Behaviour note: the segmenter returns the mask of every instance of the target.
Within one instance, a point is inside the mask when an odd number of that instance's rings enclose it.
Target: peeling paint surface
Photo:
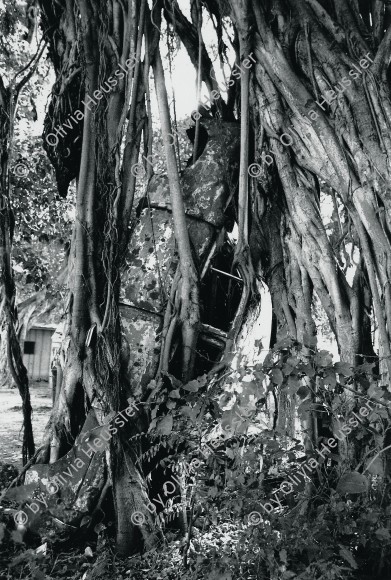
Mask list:
[[[149,204],[145,203],[141,210],[129,246],[122,275],[121,308],[123,335],[127,345],[128,369],[133,395],[140,396],[151,379],[155,378],[160,352],[160,335],[165,307],[178,263],[178,255],[176,251],[168,179],[165,174],[151,178],[148,190]],[[200,272],[218,235],[226,220],[225,211],[227,203],[234,192],[238,182],[234,172],[239,163],[239,147],[240,131],[238,123],[225,123],[214,120],[201,120],[209,136],[206,146],[196,163],[183,171],[181,178],[190,239],[195,255],[197,266]]]
[[[36,464],[27,471],[25,480],[26,496],[22,509],[28,516],[28,526],[37,531],[53,524],[54,517],[64,524],[78,527],[83,516],[89,513],[96,504],[104,485],[105,479],[105,449],[96,449],[91,443],[94,438],[91,432],[98,424],[92,412],[90,412],[75,445],[66,455],[54,463],[50,464]]]
[[[160,332],[163,320],[162,317],[138,310],[131,307],[122,306],[121,310],[122,324],[124,336],[129,345],[128,358],[128,375],[131,381],[132,395],[137,398],[141,397],[145,387],[154,377],[156,373],[159,361],[160,347]]]

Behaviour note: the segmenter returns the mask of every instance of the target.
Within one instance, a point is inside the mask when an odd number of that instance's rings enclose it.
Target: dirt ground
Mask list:
[[[21,399],[18,390],[16,389],[0,389],[0,462],[5,462],[14,465],[19,469],[22,467],[21,455],[22,443],[21,431],[22,425],[22,414]],[[30,392],[33,411],[33,429],[36,448],[40,445],[45,427],[49,418],[52,405],[51,393],[48,382],[41,382],[30,383]]]

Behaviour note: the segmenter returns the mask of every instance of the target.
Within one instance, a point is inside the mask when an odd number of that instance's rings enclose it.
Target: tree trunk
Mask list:
[[[352,366],[374,354],[369,316],[376,318],[383,383],[388,385],[391,368],[390,328],[391,322],[391,214],[390,179],[390,101],[388,73],[391,51],[391,31],[383,35],[383,16],[377,3],[360,4],[362,20],[354,0],[323,3],[313,0],[204,2],[219,24],[229,15],[236,33],[233,45],[240,70],[228,92],[226,104],[217,99],[224,138],[239,127],[225,122],[240,115],[240,152],[236,141],[221,151],[222,161],[213,160],[213,187],[209,187],[209,175],[200,169],[197,142],[203,123],[198,122],[194,162],[181,181],[170,140],[171,126],[159,46],[162,1],[154,3],[152,15],[145,0],[112,6],[101,0],[80,0],[74,5],[65,1],[43,6],[45,30],[49,30],[50,47],[60,85],[65,75],[71,79],[62,90],[54,91],[52,109],[58,113],[46,121],[46,135],[81,105],[76,85],[83,79],[85,101],[134,56],[137,65],[99,100],[94,114],[84,105],[84,124],[73,131],[83,135],[81,152],[74,148],[76,172],[66,165],[64,150],[68,137],[52,151],[63,195],[69,180],[77,175],[77,219],[73,238],[67,328],[63,348],[65,360],[63,379],[47,435],[43,460],[57,461],[79,433],[87,412],[93,409],[100,424],[122,408],[130,395],[150,403],[157,391],[147,392],[147,386],[156,379],[158,392],[167,371],[186,381],[197,374],[197,356],[202,326],[210,324],[203,299],[217,270],[211,265],[225,237],[224,209],[231,204],[239,236],[230,270],[237,266],[243,283],[241,297],[235,301],[234,318],[224,313],[225,355],[231,354],[246,317],[252,316],[255,272],[261,272],[271,292],[274,319],[272,347],[282,338],[292,338],[302,359],[309,360],[318,345],[312,309],[314,293],[319,299],[337,343],[341,360]],[[148,172],[147,212],[142,210],[130,245],[133,253],[127,275],[134,274],[133,287],[123,284],[129,308],[124,326],[132,330],[131,346],[146,340],[138,354],[121,339],[120,300],[120,270],[126,255],[135,185],[134,165],[138,158],[142,130],[150,152],[151,136],[148,72],[153,65],[169,177],[157,182]],[[137,448],[126,446],[125,437],[148,429],[150,417],[140,412],[131,426],[113,439],[106,461],[117,513],[118,544],[122,554],[131,550],[138,537],[125,504],[139,509],[148,494],[141,469],[136,468]],[[166,7],[166,18],[175,25],[210,92],[215,88],[196,21],[190,25],[175,2]],[[163,249],[159,258],[152,221],[156,218],[163,233],[173,224],[178,256]],[[292,432],[292,416],[297,400],[284,394],[280,399],[280,427]],[[310,411],[304,417],[307,455],[317,442],[316,416]],[[240,161],[238,189],[227,186],[233,152]],[[145,251],[151,238],[153,243],[155,273],[148,271]],[[332,229],[322,212],[325,196],[333,206]],[[248,179],[248,158],[258,162],[257,178]],[[196,179],[202,179],[211,199],[201,191],[198,208]],[[141,532],[146,546],[155,544],[150,528]],[[354,392],[343,390],[348,409],[354,406]],[[346,254],[347,243],[359,257],[358,266]],[[144,238],[147,215],[152,223],[150,239]],[[251,52],[257,61],[250,72],[246,63]],[[221,353],[215,368],[221,369],[228,361]],[[234,272],[222,271],[220,275],[238,279]],[[145,62],[139,63],[144,38]],[[146,278],[153,276],[155,284],[147,287]],[[310,385],[316,402],[317,384]],[[141,250],[131,245],[141,239]],[[352,284],[348,275],[356,267]],[[339,449],[346,459],[348,450]]]
[[[23,423],[23,439],[22,452],[23,466],[34,455],[35,449],[31,417],[32,413],[27,372],[23,362],[23,358],[17,333],[17,313],[15,301],[16,295],[12,264],[12,230],[11,223],[14,222],[11,204],[9,166],[9,155],[13,140],[14,122],[20,90],[26,83],[32,74],[42,51],[27,73],[17,85],[6,88],[0,76],[0,183],[0,321],[0,337],[5,344],[0,346],[6,353],[7,360],[12,378],[18,388],[22,401]]]

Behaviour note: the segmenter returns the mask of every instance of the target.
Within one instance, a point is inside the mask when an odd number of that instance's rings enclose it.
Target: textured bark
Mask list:
[[[383,382],[388,385],[391,368],[391,260],[390,131],[391,105],[388,78],[391,47],[389,15],[382,2],[295,0],[276,1],[202,2],[216,18],[220,32],[223,18],[230,17],[235,30],[234,46],[237,65],[252,51],[258,60],[251,72],[244,70],[231,89],[226,106],[219,102],[217,109],[224,117],[235,110],[240,118],[239,188],[229,191],[227,169],[237,142],[221,152],[222,162],[211,156],[204,174],[198,158],[180,181],[171,140],[171,128],[158,45],[161,9],[182,38],[194,64],[200,59],[201,77],[209,89],[216,88],[193,13],[193,25],[185,19],[175,2],[154,2],[152,18],[146,2],[115,3],[91,0],[44,5],[45,30],[54,25],[50,48],[57,72],[66,70],[69,78],[53,98],[46,133],[62,120],[60,110],[70,113],[81,105],[75,86],[82,78],[85,95],[93,90],[132,53],[139,54],[145,32],[146,59],[135,67],[133,82],[123,82],[105,98],[94,117],[86,109],[81,150],[72,147],[77,172],[66,166],[63,143],[50,153],[58,171],[63,194],[71,176],[78,175],[77,221],[73,243],[67,330],[63,349],[65,362],[62,388],[54,409],[49,434],[52,440],[52,462],[67,451],[66,436],[77,437],[85,418],[82,400],[90,410],[94,403],[98,422],[121,405],[128,394],[145,397],[149,382],[174,366],[176,349],[185,349],[178,375],[185,379],[192,374],[200,324],[210,324],[202,298],[203,278],[213,285],[209,266],[215,255],[211,249],[224,238],[224,210],[229,202],[235,209],[239,234],[234,263],[240,268],[244,289],[231,318],[225,315],[226,351],[232,349],[246,315],[252,316],[254,306],[249,300],[254,271],[261,272],[271,292],[275,324],[271,343],[288,336],[302,344],[305,358],[317,345],[312,309],[314,292],[319,298],[337,342],[341,359],[352,365],[374,355],[370,318],[377,321]],[[124,285],[123,332],[132,336],[121,342],[119,307],[121,264],[126,253],[135,182],[131,167],[137,161],[142,132],[151,155],[151,124],[147,82],[150,64],[154,69],[169,176],[157,180],[148,171],[147,209],[139,209],[139,222],[135,225],[126,264],[133,286]],[[139,506],[144,497],[143,478],[117,439],[112,445],[107,466],[116,506],[118,543],[124,554],[137,539],[124,503]],[[331,235],[321,210],[320,188],[333,204],[335,230]],[[360,258],[353,283],[348,283],[347,270],[354,265],[342,248],[349,243]],[[312,413],[303,420],[308,433],[307,453],[318,437]],[[295,401],[286,399],[279,402],[292,416],[281,416],[280,426],[291,424]],[[258,177],[249,181],[246,164],[251,157],[262,165]],[[372,65],[354,78],[351,74],[366,54]],[[321,96],[338,85],[340,97],[322,105]],[[148,417],[139,415],[132,430],[147,428]],[[290,145],[282,145],[281,135],[292,136]],[[148,532],[143,540],[149,547],[154,541]],[[353,404],[352,392],[345,390],[349,406]],[[182,323],[182,338],[176,331],[179,318]],[[103,12],[110,26],[100,26]],[[123,134],[128,115],[127,135]],[[148,261],[146,251],[155,258]]]
[[[127,60],[135,54],[140,56],[144,28],[144,14],[146,3],[130,2],[119,10],[110,3],[81,0],[77,3],[69,2],[45,9],[46,22],[55,28],[49,41],[54,55],[58,53],[56,27],[63,39],[77,39],[78,53],[71,50],[54,59],[60,83],[61,72],[77,64],[83,80],[83,93],[74,94],[70,84],[60,96],[60,101],[66,100],[65,111],[71,104],[84,112],[77,187],[76,209],[77,215],[73,235],[69,271],[69,291],[68,312],[61,357],[63,366],[62,381],[45,437],[45,447],[40,459],[55,464],[67,452],[83,426],[87,413],[92,412],[98,424],[107,423],[112,413],[125,408],[129,390],[129,378],[122,373],[126,358],[122,342],[119,307],[120,269],[128,236],[130,214],[132,209],[135,181],[128,164],[137,159],[145,108],[142,102],[145,93],[142,65],[138,62],[136,67],[127,65]],[[107,451],[105,478],[112,485],[117,527],[117,544],[121,554],[129,553],[139,548],[139,538],[131,519],[132,512],[124,507],[124,497],[139,506],[148,501],[144,490],[144,499],[137,486],[143,475],[135,464],[135,455],[126,440],[143,424],[143,417],[136,417],[129,426],[114,436]],[[158,540],[145,528],[142,533],[144,544],[150,547]],[[57,146],[51,155],[61,169],[62,146]],[[46,132],[50,131],[60,120],[58,115],[47,121]],[[124,133],[127,114],[130,108],[128,132]],[[93,105],[89,99],[95,97],[98,105]],[[97,99],[95,91],[100,91],[103,96]],[[63,171],[61,184],[68,176]],[[120,147],[125,141],[124,157]],[[110,31],[106,26],[109,17]]]
[[[162,345],[162,328],[166,302],[166,298],[170,293],[179,262],[173,223],[171,198],[168,175],[155,176],[150,180],[146,197],[140,204],[139,216],[131,237],[122,278],[121,303],[122,322],[126,338],[128,354],[127,371],[131,384],[130,394],[138,399],[148,396],[147,384],[156,377]],[[209,135],[205,149],[195,163],[184,170],[180,180],[183,196],[186,223],[196,268],[200,275],[201,284],[207,284],[207,294],[201,296],[201,323],[218,326],[220,316],[213,315],[219,296],[213,301],[206,278],[210,275],[209,268],[211,259],[222,251],[225,238],[225,228],[229,227],[229,220],[225,210],[232,194],[232,184],[237,178],[237,167],[235,168],[239,145],[239,129],[236,123],[226,123],[213,120],[202,120],[202,128]],[[172,373],[177,373],[177,363],[171,360],[178,341],[174,341],[169,353],[169,368]]]
[[[60,355],[62,378],[39,461],[50,462],[53,473],[83,428],[87,413],[91,413],[98,425],[105,422],[113,411],[123,408],[127,397],[147,398],[149,392],[146,388],[158,370],[159,348],[162,344],[161,321],[167,297],[175,289],[172,273],[181,271],[182,311],[178,310],[184,330],[183,346],[191,353],[183,358],[181,376],[190,376],[198,336],[187,340],[199,318],[191,313],[190,327],[186,328],[189,306],[194,311],[199,274],[205,275],[212,250],[217,251],[224,240],[225,208],[233,194],[231,186],[235,171],[231,166],[238,147],[236,126],[211,126],[204,160],[199,160],[185,171],[180,183],[174,159],[168,146],[168,176],[159,181],[152,177],[146,201],[150,208],[133,232],[137,244],[138,235],[150,235],[150,220],[153,219],[152,234],[155,255],[167,287],[151,289],[131,244],[131,258],[125,261],[135,184],[132,165],[137,161],[142,132],[146,142],[150,143],[149,105],[146,99],[149,65],[157,61],[155,76],[160,90],[163,122],[167,125],[165,135],[171,131],[164,94],[164,82],[156,53],[157,39],[155,30],[144,19],[144,9],[148,20],[151,15],[146,2],[131,2],[125,13],[107,10],[112,26],[112,37],[105,36],[106,26],[100,26],[104,4],[82,0],[74,5],[68,3],[45,9],[44,17],[47,25],[58,27],[59,35],[53,34],[50,41],[59,83],[63,82],[59,73],[76,65],[80,68],[84,94],[76,95],[70,82],[60,94],[54,94],[50,114],[60,107],[71,115],[70,104],[84,112],[77,187],[77,218],[73,234],[69,265],[69,297],[63,343]],[[132,508],[145,512],[147,489],[142,473],[134,462],[140,450],[129,445],[124,438],[148,427],[148,417],[141,412],[130,426],[113,439],[107,452],[104,476],[112,485],[117,524],[117,543],[120,553],[125,554],[140,548],[140,541],[149,548],[157,541],[150,522],[140,533],[131,520]],[[93,113],[81,105],[102,83],[131,53],[140,56],[144,33],[148,34],[147,49],[144,63],[137,62],[133,72],[110,93]],[[125,289],[128,274],[132,279],[132,293],[122,306],[122,335],[119,315],[120,281],[119,268],[125,263]],[[50,153],[59,171],[59,184],[62,188],[70,176],[64,169],[61,144]],[[171,372],[171,358],[182,341],[172,335],[165,352]],[[62,119],[62,114],[47,118],[45,134],[53,130]],[[58,36],[66,41],[67,50],[58,57]],[[70,38],[77,39],[78,52],[68,50]],[[154,22],[159,24],[159,8],[155,4]],[[159,232],[164,239],[164,245],[154,243]],[[123,17],[127,23],[122,30],[119,22]],[[97,46],[105,46],[105,53],[98,53]],[[172,225],[179,253],[175,252]],[[194,249],[198,272],[193,263]],[[216,152],[209,146],[217,142]],[[201,171],[204,180],[197,182]],[[206,170],[200,169],[206,161]],[[192,301],[188,301],[190,288]]]
[[[175,303],[179,300],[178,307],[179,311],[171,311],[171,299],[169,302],[165,318],[171,327],[162,329],[166,334],[164,349],[166,353],[170,348],[172,329],[177,317],[182,327],[182,346],[183,354],[181,378],[186,382],[191,379],[194,371],[195,350],[199,328],[199,295],[198,278],[192,254],[186,221],[185,210],[174,146],[170,141],[171,129],[168,101],[160,52],[155,56],[154,71],[155,84],[160,116],[167,166],[167,173],[170,189],[173,222],[179,257],[178,283],[178,299],[174,298]],[[163,352],[162,361],[162,371],[168,371],[168,357]]]
[[[17,83],[13,82],[6,88],[0,76],[0,200],[0,336],[5,344],[0,345],[6,352],[7,363],[13,380],[18,388],[22,401],[23,423],[23,436],[22,457],[24,466],[34,454],[35,450],[31,418],[32,412],[27,371],[24,365],[17,330],[18,321],[15,301],[16,295],[12,264],[12,236],[14,219],[11,201],[11,191],[9,171],[9,153],[13,142],[14,124],[18,103],[19,94],[33,74],[43,51],[41,47],[26,68],[17,73],[23,77]]]
[[[320,95],[346,77],[359,57],[371,54],[363,37],[363,24],[355,11],[354,3],[339,2],[335,15],[326,11],[316,2],[288,1],[290,22],[287,18],[286,6],[280,3],[275,6],[277,29],[268,27],[268,8],[253,4],[256,27],[252,39],[258,62],[254,70],[252,103],[256,140],[256,159],[261,160],[267,152],[273,164],[258,177],[259,187],[271,192],[266,201],[270,207],[276,205],[285,217],[277,227],[284,239],[285,261],[298,260],[304,277],[308,277],[324,308],[337,339],[342,359],[354,364],[369,337],[358,334],[357,307],[355,292],[347,282],[319,212],[317,182],[323,181],[336,192],[339,200],[348,211],[355,226],[354,243],[360,246],[369,280],[374,307],[380,330],[381,351],[387,369],[389,353],[388,320],[389,316],[388,263],[389,249],[387,217],[388,199],[387,189],[380,186],[379,177],[389,179],[384,150],[388,148],[388,117],[383,113],[389,106],[389,92],[381,82],[375,89],[373,72],[365,72],[362,79],[349,84],[338,102],[322,108],[314,101],[322,102]],[[281,325],[290,324],[290,334],[297,337],[286,304],[284,285],[280,289],[270,280],[272,293],[281,295],[273,303]],[[277,173],[283,189],[283,196],[276,196],[267,180],[270,172]],[[356,43],[354,47],[346,39],[341,25],[347,20],[350,24]],[[379,36],[380,7],[376,5],[376,28],[374,35]],[[284,146],[277,140],[285,131],[289,146]],[[338,44],[349,47],[350,55],[346,56],[339,47],[334,47]],[[252,233],[252,251],[256,254],[256,234]],[[379,198],[385,212],[377,211]],[[233,10],[232,17],[236,23],[238,17]],[[291,53],[295,34],[295,53]],[[380,50],[385,51],[386,37]],[[270,209],[268,215],[276,214],[276,210]],[[293,56],[296,69],[290,63]],[[329,38],[333,35],[334,49]],[[296,75],[299,68],[302,76]]]

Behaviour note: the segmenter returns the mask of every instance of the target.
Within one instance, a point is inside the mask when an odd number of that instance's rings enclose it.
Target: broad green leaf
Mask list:
[[[185,390],[191,392],[197,392],[201,386],[198,380],[193,380],[189,382],[181,387]]]
[[[284,338],[277,342],[273,350],[277,351],[281,349],[284,349],[292,347],[294,343],[294,340],[291,338]]]
[[[356,494],[365,493],[368,489],[368,480],[364,475],[354,471],[345,474],[341,477],[337,485],[336,491],[341,494]]]
[[[306,374],[307,376],[311,378],[315,376],[315,371],[312,365],[308,364],[304,365],[302,365],[300,366],[300,370]]]
[[[367,471],[373,475],[383,475],[384,473],[384,468],[383,461],[381,456],[377,457],[373,460],[369,461],[365,471]]]
[[[217,487],[211,487],[208,491],[208,496],[212,497],[216,497],[219,493],[219,491]]]
[[[283,375],[287,377],[287,376],[291,375],[291,374],[295,369],[295,367],[287,363],[285,363],[282,369]]]
[[[247,398],[251,395],[258,395],[260,390],[260,385],[258,381],[254,380],[249,380],[251,381],[244,381],[242,382],[243,392],[244,393]]]
[[[277,440],[272,440],[267,443],[267,449],[271,451],[276,451],[280,449],[280,445]]]
[[[351,552],[345,547],[340,545],[339,553],[340,555],[344,560],[348,562],[353,569],[357,569],[358,567],[356,562]]]
[[[333,388],[335,387],[337,383],[336,378],[335,372],[332,370],[330,371],[328,371],[324,378],[324,384],[329,386]]]
[[[169,373],[166,372],[162,374],[164,374],[169,378],[171,383],[173,387],[177,389],[181,387],[182,386],[182,382],[176,378],[176,377]]]
[[[309,391],[308,387],[301,385],[297,391],[297,393],[302,401],[303,400],[310,394],[310,389]]]
[[[382,389],[375,384],[372,384],[369,388],[367,392],[368,397],[369,397],[372,399],[380,399],[382,398],[384,393]]]
[[[375,365],[375,363],[370,363],[366,362],[356,367],[356,370],[360,372],[367,373],[371,374]]]
[[[6,527],[6,525],[2,523],[0,523],[0,543],[1,543],[4,537],[5,533],[4,531]]]
[[[386,528],[379,528],[375,533],[376,537],[381,540],[389,540],[391,539],[390,535],[390,531]]]
[[[259,386],[261,389],[261,384],[264,380],[266,377],[265,373],[260,370],[255,370],[254,373],[255,377],[259,382]]]
[[[300,378],[299,380],[297,376],[292,376],[292,375],[288,377],[288,381],[287,382],[289,393],[291,393],[291,394],[295,393],[300,386]]]
[[[344,375],[345,377],[349,377],[353,375],[354,373],[353,369],[352,368],[348,363],[344,362],[337,362],[333,365],[336,373]]]
[[[326,367],[332,364],[332,354],[329,352],[325,350],[321,350],[316,354],[314,358],[315,364],[322,367]]]
[[[279,386],[283,383],[284,378],[282,372],[279,368],[272,368],[270,374],[271,381]]]
[[[281,549],[279,553],[280,559],[285,565],[287,562],[287,553],[286,549]]]
[[[157,426],[157,430],[160,434],[164,435],[168,435],[171,433],[173,425],[173,419],[172,415],[167,415],[161,419]]]
[[[225,454],[226,454],[228,458],[233,459],[235,458],[235,452],[231,449],[228,447],[227,449],[226,447]]]
[[[309,400],[305,400],[298,408],[298,413],[301,418],[302,418],[309,412],[313,410],[316,406],[313,402]]]
[[[245,433],[248,427],[249,421],[245,415],[240,413],[240,408],[236,404],[232,409],[225,411],[222,416],[221,423],[222,428],[224,432],[228,434],[241,433]]]

